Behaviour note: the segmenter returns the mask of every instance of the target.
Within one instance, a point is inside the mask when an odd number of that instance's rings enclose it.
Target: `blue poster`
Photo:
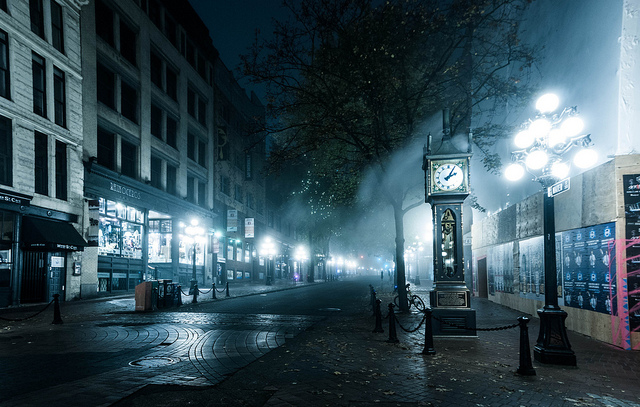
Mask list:
[[[616,292],[615,279],[615,264],[610,263],[614,253],[615,222],[562,232],[562,269],[564,277],[564,302],[565,306],[584,309],[602,313],[611,314]]]

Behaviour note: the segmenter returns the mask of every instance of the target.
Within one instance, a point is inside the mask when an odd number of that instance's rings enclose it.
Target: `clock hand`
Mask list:
[[[452,176],[456,175],[455,171],[457,167],[454,167],[448,175],[444,177],[445,181],[448,181]]]

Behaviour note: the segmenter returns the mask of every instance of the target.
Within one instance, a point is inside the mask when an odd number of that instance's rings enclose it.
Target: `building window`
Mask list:
[[[0,10],[2,10],[6,12],[8,12],[7,1],[8,0],[0,0]]]
[[[177,25],[175,21],[167,14],[165,14],[165,22],[164,31],[165,35],[171,43],[177,48],[179,47],[177,29]]]
[[[166,94],[174,100],[177,101],[178,97],[177,86],[177,74],[174,70],[167,66],[165,70],[166,72]]]
[[[46,76],[45,61],[42,57],[35,53],[32,53],[32,66],[33,88],[33,108],[35,113],[43,117],[47,117],[46,112],[47,108],[46,103]]]
[[[67,200],[68,195],[67,190],[67,145],[60,141],[56,140],[55,155],[55,166],[56,188],[56,199]]]
[[[187,108],[188,114],[192,116],[193,118],[197,118],[196,103],[196,93],[190,88],[188,89],[187,100]]]
[[[162,89],[162,60],[155,52],[151,51],[150,56],[150,70],[151,82],[155,84],[158,88]]]
[[[171,164],[167,164],[167,193],[174,195],[178,194],[177,193],[177,168]]]
[[[187,179],[187,200],[190,202],[194,203],[196,202],[195,197],[195,178],[192,176],[188,176]]]
[[[167,115],[166,120],[166,143],[173,148],[177,148],[177,120]]]
[[[198,164],[204,167],[206,167],[206,143],[203,141],[199,140],[198,143]]]
[[[47,135],[36,131],[34,135],[34,160],[35,166],[34,170],[35,186],[35,192],[44,195],[48,195],[48,139]]]
[[[160,3],[156,0],[149,0],[148,9],[148,15],[150,19],[158,28],[162,28],[161,10]]]
[[[206,127],[206,103],[203,99],[199,98],[198,101],[198,120],[202,125]]]
[[[243,191],[241,186],[239,185],[235,185],[235,200],[239,202],[243,202]]]
[[[103,129],[98,128],[98,155],[97,159],[98,164],[108,169],[115,170],[115,135]]]
[[[162,110],[158,106],[151,104],[151,121],[150,125],[151,129],[151,134],[161,140],[163,139],[162,134]]]
[[[152,156],[151,159],[151,185],[156,188],[162,189],[162,182],[161,178],[162,172],[162,162],[160,158]]]
[[[198,181],[198,205],[203,206],[203,208],[206,204],[206,183],[204,182]]]
[[[97,0],[95,5],[96,27],[96,34],[110,45],[114,47],[114,14],[112,10],[104,4],[103,0]]]
[[[121,139],[121,172],[122,174],[132,178],[137,179],[137,162],[138,150],[137,146],[131,143]]]
[[[138,97],[137,90],[124,81],[121,81],[121,114],[133,122],[138,123],[137,113],[138,101]]]
[[[120,53],[124,58],[135,66],[137,66],[137,45],[136,32],[125,22],[121,18],[120,23]]]
[[[99,63],[97,65],[97,95],[98,101],[104,104],[110,108],[115,110],[115,74],[110,70],[103,65]]]
[[[251,193],[247,193],[246,198],[246,203],[248,207],[248,208],[253,209],[254,207],[254,203],[253,194]]]
[[[194,44],[191,41],[187,40],[186,43],[186,58],[188,62],[192,67],[196,68],[196,53]]]
[[[63,17],[62,6],[55,1],[56,0],[51,0],[51,15],[52,37],[52,44],[56,49],[62,53],[64,53],[64,42],[63,21]]]
[[[62,127],[66,127],[66,84],[65,73],[59,69],[54,66],[54,107],[55,123]]]
[[[35,34],[44,39],[44,19],[43,4],[43,0],[29,0],[29,7],[30,15],[31,29]]]
[[[12,124],[11,119],[0,116],[0,184],[10,186],[12,185]]]
[[[194,160],[195,162],[196,156],[196,137],[193,133],[188,133],[187,142],[187,154],[188,158]]]
[[[0,96],[10,100],[10,82],[9,59],[9,55],[8,36],[6,32],[0,30]]]
[[[225,195],[230,196],[230,182],[229,178],[223,175],[221,175],[220,181],[220,191]]]

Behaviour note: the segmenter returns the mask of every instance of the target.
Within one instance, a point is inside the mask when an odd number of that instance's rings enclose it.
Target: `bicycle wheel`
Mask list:
[[[419,311],[421,311],[425,310],[426,307],[424,302],[419,296],[415,295],[413,295],[412,298],[412,302]]]
[[[395,296],[393,302],[397,309],[398,307],[399,309],[399,296]]]

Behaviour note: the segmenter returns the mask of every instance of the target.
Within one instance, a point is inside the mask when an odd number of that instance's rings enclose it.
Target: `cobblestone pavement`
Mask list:
[[[63,325],[51,325],[51,309],[25,321],[16,322],[0,321],[0,406],[89,406],[110,405],[146,385],[198,386],[211,386],[270,351],[280,346],[316,321],[319,317],[264,315],[220,314],[176,311],[194,311],[200,306],[206,307],[207,300],[203,297],[198,305],[187,305],[180,309],[172,308],[160,313],[134,313],[134,298],[130,296],[81,304],[62,304],[61,309],[64,320]],[[246,286],[234,290],[235,297],[294,287],[281,284],[278,286]],[[15,309],[4,309],[0,315],[6,319],[15,319],[32,315],[40,305]]]
[[[151,386],[116,404],[121,407],[193,405],[202,406],[354,406],[597,406],[640,407],[640,353],[621,350],[572,332],[568,334],[578,360],[578,367],[543,365],[533,361],[536,376],[521,376],[515,373],[519,363],[519,330],[515,329],[478,333],[478,338],[451,339],[435,338],[436,356],[421,355],[424,345],[424,329],[409,334],[398,328],[399,344],[388,343],[388,322],[384,321],[385,333],[372,333],[376,323],[368,304],[368,298],[365,294],[358,303],[362,310],[359,316],[337,314],[333,318],[321,321],[281,347],[264,356],[212,388],[196,392]],[[479,299],[472,299],[472,305],[477,311],[479,327],[496,327],[514,324],[520,314],[510,309]],[[422,318],[419,314],[398,316],[406,328],[416,327]],[[530,324],[530,338],[535,339],[539,326],[535,318]],[[391,298],[391,293],[381,295],[386,304]],[[426,293],[413,290],[424,298]]]
[[[368,281],[363,281],[362,294],[354,297],[355,312],[337,312],[325,319],[270,315],[274,320],[268,331],[256,329],[253,323],[266,316],[225,315],[218,326],[206,324],[208,315],[196,312],[183,316],[173,314],[157,315],[158,323],[146,324],[146,315],[112,315],[91,325],[75,322],[84,343],[101,338],[108,346],[109,356],[99,344],[90,349],[79,343],[75,349],[68,341],[48,348],[50,364],[39,363],[42,355],[30,348],[32,337],[25,337],[19,326],[0,335],[0,359],[9,371],[0,370],[0,395],[26,384],[31,378],[23,373],[20,379],[10,379],[21,370],[33,373],[39,370],[53,372],[48,379],[55,382],[57,375],[78,376],[66,386],[52,386],[45,392],[19,395],[0,405],[15,406],[36,405],[31,400],[49,400],[45,405],[64,405],[56,394],[65,393],[68,405],[112,405],[116,407],[215,406],[307,406],[597,406],[640,407],[640,352],[624,351],[570,331],[569,338],[577,357],[578,367],[543,365],[533,361],[536,376],[521,376],[515,373],[519,363],[519,330],[513,329],[478,333],[478,338],[434,338],[436,355],[421,355],[424,345],[424,327],[410,334],[398,328],[399,343],[388,343],[388,320],[383,321],[384,333],[372,333],[375,323],[369,304]],[[471,306],[476,309],[479,328],[513,325],[520,313],[475,297]],[[113,357],[123,364],[116,373],[101,372],[96,366],[101,357]],[[415,328],[421,320],[421,314],[403,314],[398,317],[405,328]],[[86,352],[76,365],[63,364],[64,370],[55,367],[66,355],[81,351]],[[13,335],[23,355],[33,354],[30,359],[6,350]],[[529,328],[532,347],[539,327],[537,319],[533,318]],[[385,304],[392,300],[392,293],[378,291]],[[133,349],[127,345],[133,336],[143,345]],[[49,317],[40,334],[54,330]],[[228,328],[246,326],[230,339]],[[117,307],[129,299],[114,299],[108,307]],[[184,318],[192,322],[181,326],[173,323]],[[426,299],[426,291],[413,290]],[[73,321],[73,312],[63,311]],[[134,360],[141,366],[128,366]]]

